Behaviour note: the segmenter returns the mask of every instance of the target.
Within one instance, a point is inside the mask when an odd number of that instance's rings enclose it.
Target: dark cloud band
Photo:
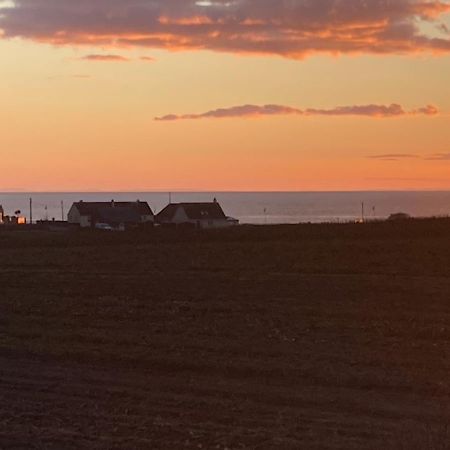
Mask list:
[[[108,55],[100,54],[92,54],[84,56],[80,59],[88,61],[110,62],[125,62],[129,61],[129,59],[123,56],[119,55],[115,55],[107,54]]]
[[[300,59],[315,53],[345,54],[360,53],[382,54],[427,52],[440,53],[450,52],[450,39],[442,25],[442,16],[450,11],[448,0],[259,0],[223,0],[205,1],[183,0],[37,0],[10,0],[0,11],[0,28],[4,37],[19,37],[57,44],[84,45],[140,46],[178,50],[206,49],[225,52],[251,54],[268,54]],[[421,27],[422,23],[435,25],[435,33],[429,34],[430,27]]]
[[[171,114],[155,118],[156,121],[168,121],[189,120],[210,119],[233,118],[244,118],[285,115],[308,116],[358,116],[378,118],[383,118],[407,116],[422,115],[433,116],[439,113],[438,109],[432,105],[412,110],[405,110],[402,106],[397,104],[385,105],[373,105],[342,106],[330,109],[314,109],[312,108],[304,110],[288,106],[278,105],[266,105],[262,106],[252,105],[248,105],[236,106],[228,108],[222,108],[198,114],[187,114],[181,115]]]

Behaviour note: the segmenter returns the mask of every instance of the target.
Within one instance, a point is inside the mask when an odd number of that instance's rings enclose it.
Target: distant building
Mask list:
[[[25,225],[27,222],[25,217],[17,216],[11,216],[5,215],[3,216],[3,220],[0,224],[7,226],[6,225],[10,226],[11,225]]]
[[[25,225],[27,222],[25,217],[21,216],[21,211],[16,211],[14,216],[5,215],[2,205],[0,205],[0,225]]]
[[[156,217],[156,222],[161,225],[166,226],[177,226],[188,225],[200,228],[222,228],[232,226],[239,223],[236,219],[230,218],[225,215],[222,208],[218,202],[215,201],[210,203],[186,203],[170,204],[159,213]]]
[[[110,202],[85,202],[81,201],[73,204],[68,214],[68,223],[80,225],[82,228],[93,227],[99,224],[107,224],[115,228],[140,225],[141,224],[154,224],[154,215],[148,203],[139,201],[133,202],[116,202],[113,200]]]
[[[411,219],[411,216],[409,214],[403,213],[394,213],[389,216],[388,220],[393,221],[406,220]]]

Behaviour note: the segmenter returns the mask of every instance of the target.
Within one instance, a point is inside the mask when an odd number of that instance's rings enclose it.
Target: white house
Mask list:
[[[227,217],[218,202],[216,201],[209,203],[186,203],[170,204],[159,213],[156,217],[156,222],[161,225],[171,226],[188,225],[200,228],[224,228],[238,224],[238,220]]]
[[[93,227],[97,224],[101,223],[105,223],[114,227],[136,225],[148,223],[154,224],[154,215],[148,203],[139,201],[133,202],[116,202],[113,200],[110,202],[85,202],[81,201],[73,204],[68,214],[68,223],[80,225],[82,228]]]

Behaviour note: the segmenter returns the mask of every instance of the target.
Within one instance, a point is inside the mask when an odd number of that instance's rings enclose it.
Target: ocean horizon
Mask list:
[[[401,212],[416,217],[441,217],[450,215],[450,191],[325,191],[293,192],[243,192],[223,191],[199,192],[179,191],[170,193],[161,191],[121,192],[100,191],[84,192],[0,192],[0,204],[8,215],[18,211],[25,217],[29,218],[29,198],[33,199],[33,220],[59,220],[67,218],[67,213],[73,203],[81,200],[86,201],[147,201],[155,213],[159,212],[171,201],[175,203],[184,202],[207,202],[217,199],[227,215],[239,219],[242,224],[283,224],[333,222],[346,222],[360,219],[363,214],[366,219],[380,220],[388,218],[392,214]]]

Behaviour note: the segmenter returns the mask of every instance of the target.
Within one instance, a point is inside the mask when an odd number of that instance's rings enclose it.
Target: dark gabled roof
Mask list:
[[[182,207],[190,220],[226,220],[226,217],[219,203],[215,202],[209,203],[186,203],[170,204],[157,215],[158,220],[163,221],[170,221],[174,216],[178,208]]]
[[[106,208],[100,208],[97,215],[96,214],[96,219],[100,222],[111,224],[130,223],[139,223],[141,219],[141,216],[137,208],[125,207],[108,207]]]
[[[139,216],[150,215],[154,215],[150,207],[147,202],[135,201],[137,202],[87,202],[79,201],[81,202],[74,203],[74,205],[82,216],[98,216],[101,212],[105,213],[106,210],[116,210],[125,209],[129,212],[130,210],[136,212]]]
[[[164,208],[161,212],[157,214],[157,220],[171,220],[175,214],[176,211],[179,205],[177,204],[170,204]]]
[[[227,219],[219,203],[214,202],[212,203],[186,203],[182,204],[183,207],[188,217],[193,220],[208,219]]]

